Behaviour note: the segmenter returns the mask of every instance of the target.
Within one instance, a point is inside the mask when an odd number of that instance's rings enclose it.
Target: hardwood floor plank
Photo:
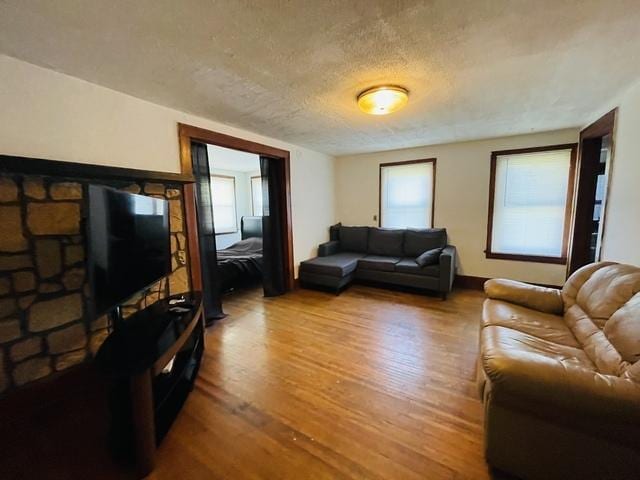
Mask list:
[[[482,406],[475,392],[475,365],[482,294],[475,291],[455,291],[444,303],[439,298],[355,285],[339,296],[312,290],[298,290],[282,297],[264,299],[259,290],[238,292],[223,299],[228,316],[208,329],[207,349],[196,387],[159,450],[158,466],[151,479],[160,480],[179,477],[186,479],[303,479],[490,479],[482,451]]]

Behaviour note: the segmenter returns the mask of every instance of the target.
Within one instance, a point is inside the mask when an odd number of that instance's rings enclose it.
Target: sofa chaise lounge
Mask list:
[[[640,267],[602,262],[585,266],[571,275],[561,290],[540,287],[507,280],[490,280],[484,285],[488,299],[484,302],[480,337],[479,387],[485,406],[485,454],[490,465],[525,479],[638,479],[640,473]]]
[[[430,290],[439,292],[444,299],[451,290],[455,275],[456,255],[456,248],[447,244],[447,234],[445,228],[423,229],[389,229],[361,226],[343,226],[339,224],[330,228],[330,241],[320,245],[318,251],[318,257],[302,262],[300,266],[299,277],[302,286],[321,286],[333,289],[338,293],[344,287],[355,280],[362,280]]]

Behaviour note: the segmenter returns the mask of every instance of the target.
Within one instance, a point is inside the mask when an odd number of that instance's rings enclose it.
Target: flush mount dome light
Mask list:
[[[380,86],[368,89],[359,94],[357,98],[358,106],[363,112],[374,115],[385,115],[397,111],[406,105],[408,101],[408,91],[404,88],[396,86]]]

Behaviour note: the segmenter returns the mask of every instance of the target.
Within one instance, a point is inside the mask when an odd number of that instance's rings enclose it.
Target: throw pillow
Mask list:
[[[439,258],[443,248],[436,248],[434,249],[428,250],[424,252],[419,256],[415,260],[416,262],[421,268],[430,265],[434,265],[439,263]]]

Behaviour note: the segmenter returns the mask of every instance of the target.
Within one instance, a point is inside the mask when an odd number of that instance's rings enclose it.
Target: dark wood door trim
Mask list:
[[[577,177],[575,181],[576,192],[567,266],[567,276],[571,275],[574,271],[584,265],[586,260],[589,256],[589,247],[588,234],[591,229],[589,224],[592,220],[595,185],[593,181],[596,165],[599,161],[600,150],[602,143],[602,138],[608,135],[611,137],[609,165],[609,173],[603,211],[601,217],[604,221],[602,228],[606,228],[606,214],[609,192],[609,187],[615,149],[614,135],[617,112],[617,107],[598,119],[580,132],[578,161],[577,166]]]
[[[181,171],[183,175],[192,176],[193,170],[191,155],[191,142],[195,141],[269,157],[276,159],[283,162],[283,176],[280,180],[284,183],[282,203],[283,207],[282,216],[283,220],[284,256],[283,268],[285,272],[287,290],[294,290],[294,270],[291,204],[290,167],[290,152],[285,150],[197,127],[179,123],[178,132],[180,147],[180,155]],[[197,232],[197,219],[195,213],[195,188],[185,188],[185,205],[192,205],[193,209],[186,211],[189,242],[192,283],[195,286],[202,285],[199,250]]]
[[[191,141],[197,141],[226,148],[237,150],[260,155],[289,160],[291,152],[255,142],[208,130],[197,127],[179,123],[178,126],[180,142],[181,158],[181,170],[183,174],[193,174],[190,155],[187,158],[184,151],[188,149],[190,154],[190,146]]]
[[[580,134],[580,140],[605,136],[609,134],[613,133],[614,129],[617,112],[617,107],[604,115],[581,131]]]

